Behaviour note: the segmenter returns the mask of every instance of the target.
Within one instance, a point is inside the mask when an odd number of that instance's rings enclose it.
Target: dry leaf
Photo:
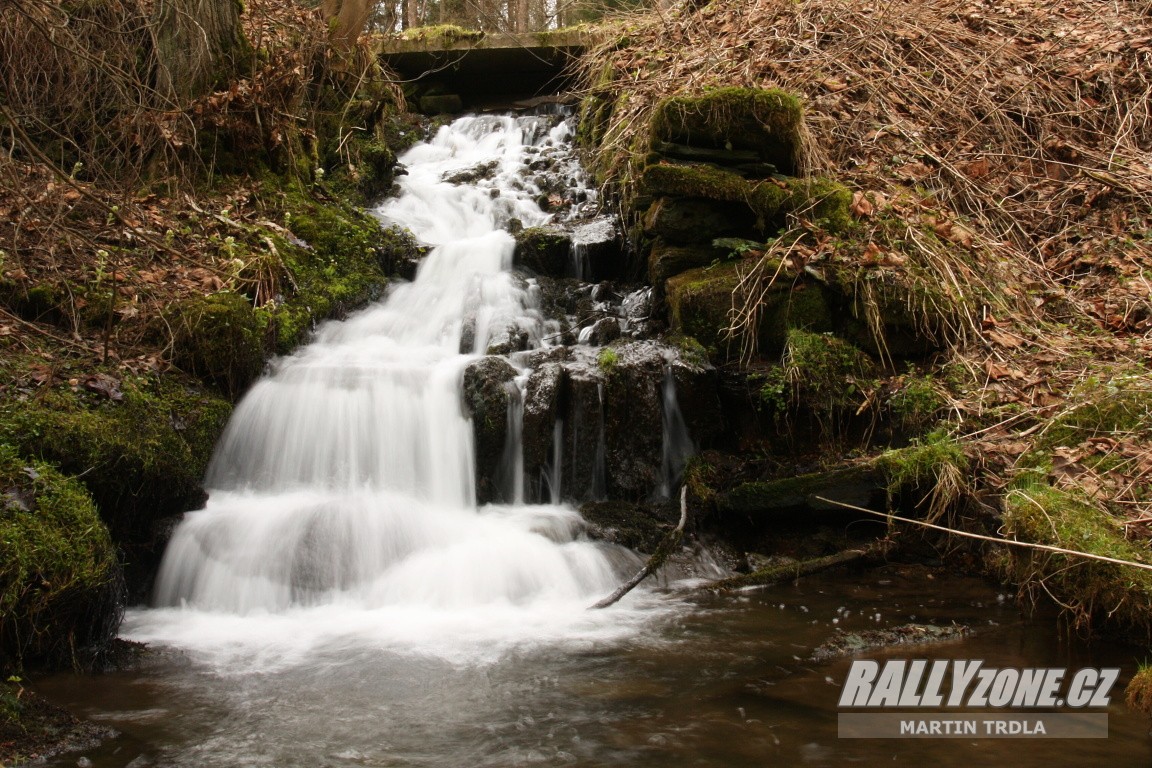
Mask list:
[[[850,206],[850,210],[853,215],[861,219],[870,217],[874,211],[874,206],[864,192],[857,191],[853,195],[852,202]]]

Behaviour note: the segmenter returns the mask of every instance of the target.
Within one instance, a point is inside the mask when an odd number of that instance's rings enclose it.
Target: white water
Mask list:
[[[124,627],[130,639],[177,646],[214,663],[257,668],[306,662],[316,651],[365,646],[436,655],[454,661],[492,660],[510,649],[542,643],[604,641],[629,635],[659,609],[651,596],[639,593],[613,611],[588,611],[636,562],[633,555],[579,538],[582,522],[572,509],[557,505],[475,507],[472,430],[460,394],[463,369],[476,354],[460,354],[471,326],[473,353],[486,349],[488,340],[514,327],[539,347],[550,331],[527,292],[509,274],[514,241],[502,228],[514,217],[531,227],[549,219],[533,201],[539,191],[517,179],[528,143],[564,141],[565,126],[546,131],[539,118],[475,117],[462,119],[401,157],[409,172],[400,178],[401,194],[378,209],[380,218],[409,227],[420,240],[433,246],[412,283],[398,286],[379,304],[344,322],[324,325],[311,345],[279,363],[240,403],[219,445],[208,475],[209,506],[188,516],[175,532],[157,578],[156,609],[131,611]],[[474,185],[454,185],[441,178],[495,160],[493,176]]]

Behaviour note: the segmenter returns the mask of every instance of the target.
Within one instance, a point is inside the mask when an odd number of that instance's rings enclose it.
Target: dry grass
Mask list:
[[[586,95],[614,103],[596,163],[600,174],[627,204],[634,190],[633,164],[646,146],[642,133],[655,104],[667,95],[696,93],[714,86],[782,87],[805,98],[807,133],[801,170],[832,175],[857,190],[869,204],[856,211],[865,227],[878,227],[893,217],[907,226],[898,236],[913,264],[883,264],[886,242],[864,235],[880,248],[880,267],[903,273],[914,266],[956,298],[961,315],[948,322],[972,336],[1011,319],[1031,338],[1051,292],[1059,293],[1071,312],[1120,329],[1149,331],[1149,284],[1135,264],[1148,261],[1152,223],[1152,27],[1147,3],[1046,2],[949,0],[873,2],[830,0],[751,0],[635,17],[622,23],[620,35],[586,57]],[[1102,292],[1097,278],[1099,271],[1129,271],[1133,279]],[[826,243],[785,234],[780,241],[795,242],[806,262]]]

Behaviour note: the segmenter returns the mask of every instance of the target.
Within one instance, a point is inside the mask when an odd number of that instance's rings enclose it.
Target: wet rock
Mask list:
[[[479,181],[492,178],[501,165],[497,159],[489,162],[479,164],[450,174],[446,174],[442,177],[442,181],[453,184],[473,184]]]
[[[521,231],[515,235],[516,242],[513,257],[514,267],[525,268],[539,275],[561,277],[571,272],[571,238],[569,234],[557,228],[545,227],[532,227]]]
[[[597,346],[603,346],[621,336],[621,330],[619,320],[615,317],[605,317],[596,321],[582,330],[579,337],[581,342]]]
[[[558,417],[561,393],[565,374],[561,362],[551,361],[538,364],[529,377],[526,388],[523,423],[523,442],[525,473],[531,484],[545,472],[550,464],[554,426]]]
[[[843,467],[831,470],[766,481],[746,482],[718,496],[716,502],[717,511],[723,516],[739,516],[751,519],[803,507],[810,510],[837,511],[842,509],[836,502],[866,507],[879,495],[884,493],[886,482],[882,472],[874,466],[855,467]]]
[[[698,447],[712,446],[726,434],[725,424],[719,396],[719,383],[717,373],[706,361],[689,361],[679,358],[672,365],[672,372],[678,404],[689,434]]]
[[[516,326],[509,326],[503,330],[491,336],[486,351],[486,355],[506,355],[516,352],[524,351],[528,348],[530,341],[530,333]]]
[[[576,276],[588,280],[598,280],[628,278],[627,262],[623,255],[624,245],[621,233],[614,219],[607,217],[600,217],[575,227],[572,233],[572,256]]]
[[[907,624],[888,629],[866,630],[855,632],[841,632],[815,649],[811,657],[812,661],[820,662],[829,661],[842,657],[864,653],[876,649],[907,645],[919,645],[953,641],[958,641],[971,634],[971,629],[963,625],[950,625],[946,626],[923,624]]]
[[[636,334],[642,335],[648,332],[650,318],[652,310],[652,289],[647,287],[633,292],[624,297],[621,303],[621,311],[629,331]]]
[[[604,499],[607,492],[606,458],[605,401],[604,381],[599,371],[569,364],[567,370],[564,405],[561,412],[564,419],[563,444],[564,452],[562,482],[563,497],[571,499]]]
[[[653,552],[665,535],[675,527],[679,519],[679,511],[672,503],[636,503],[620,501],[592,501],[580,505],[580,513],[589,524],[589,536],[643,552]]]
[[[714,374],[707,368],[679,358],[679,350],[649,341],[617,344],[596,351],[582,346],[563,356],[553,353],[552,359],[540,364],[528,379],[524,418],[524,450],[526,474],[531,479],[548,475],[554,461],[555,424],[560,423],[560,472],[563,498],[577,500],[618,499],[637,503],[651,498],[663,480],[664,418],[663,385],[666,367],[672,364],[676,381],[681,381],[691,401],[684,401],[704,415],[692,419],[710,439],[720,424]]]
[[[464,371],[463,391],[465,407],[472,419],[476,455],[475,459],[478,502],[483,503],[497,500],[502,457],[507,439],[508,413],[516,371],[507,361],[500,357],[488,356],[472,363]]]
[[[616,359],[607,378],[605,400],[606,461],[611,470],[609,478],[609,493],[614,498],[637,500],[649,498],[660,483],[663,439],[663,413],[661,388],[666,364],[663,348],[649,341],[615,346]]]

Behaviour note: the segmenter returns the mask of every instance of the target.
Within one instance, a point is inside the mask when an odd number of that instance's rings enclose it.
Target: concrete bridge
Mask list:
[[[565,30],[517,34],[489,34],[442,27],[410,30],[405,36],[382,37],[377,45],[378,56],[410,85],[422,111],[432,113],[488,108],[564,94],[572,85],[570,66],[595,39],[592,33],[580,30]]]

